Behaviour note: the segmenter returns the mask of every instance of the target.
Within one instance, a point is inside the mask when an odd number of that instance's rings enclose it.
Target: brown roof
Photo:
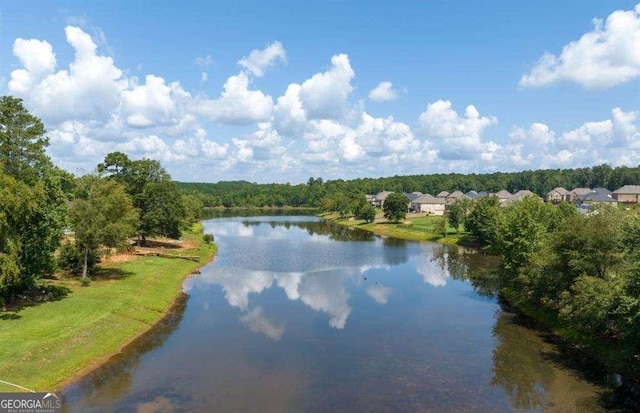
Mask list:
[[[460,198],[465,197],[465,194],[458,190],[457,190],[452,193],[451,193],[446,197],[449,198]]]
[[[387,191],[383,191],[379,193],[375,196],[376,201],[377,200],[385,200],[388,195],[389,195],[394,192]]]
[[[588,188],[575,188],[570,192],[577,196],[582,195],[584,195],[592,192],[592,189]]]
[[[534,193],[529,190],[520,190],[514,194],[513,197],[518,198],[523,198],[527,196],[536,196]]]
[[[441,197],[433,197],[433,196],[429,194],[426,194],[410,202],[413,204],[445,204],[446,202],[445,198]]]
[[[554,192],[556,192],[563,196],[569,193],[565,188],[561,187],[557,187],[547,193],[548,196]]]
[[[500,199],[508,199],[512,197],[513,195],[509,192],[505,190],[502,190],[498,192],[493,194],[495,196]]]
[[[612,192],[615,194],[640,194],[640,185],[626,185],[622,187]]]
[[[442,191],[436,195],[438,196],[436,197],[447,197],[449,194],[450,193],[446,191]]]

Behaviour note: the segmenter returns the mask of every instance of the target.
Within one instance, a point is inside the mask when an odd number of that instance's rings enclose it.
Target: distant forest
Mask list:
[[[306,184],[260,184],[243,181],[223,181],[215,183],[196,183],[178,182],[179,187],[185,192],[197,194],[207,208],[221,206],[228,207],[319,207],[323,198],[339,193],[350,194],[375,194],[382,191],[427,193],[435,195],[444,190],[450,192],[458,189],[466,193],[470,190],[494,192],[505,189],[512,193],[522,189],[527,189],[541,196],[558,186],[571,190],[577,187],[597,188],[602,187],[613,191],[624,185],[640,185],[640,167],[614,167],[604,164],[599,166],[573,169],[553,169],[505,173],[499,172],[488,174],[460,174],[456,173],[442,174],[398,176],[375,178],[362,178],[350,180],[331,180],[325,181],[321,178],[309,178]]]

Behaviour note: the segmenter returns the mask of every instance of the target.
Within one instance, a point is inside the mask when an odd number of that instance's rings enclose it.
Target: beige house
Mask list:
[[[446,206],[446,199],[442,197],[434,197],[430,194],[426,194],[412,201],[411,202],[411,207],[415,213],[416,212],[426,213],[434,215],[444,215]]]
[[[635,204],[640,203],[640,185],[626,185],[612,192],[612,196],[618,203],[625,204]]]
[[[384,200],[393,192],[387,191],[382,191],[373,197],[373,201],[372,204],[377,207],[382,208],[384,203]]]
[[[457,190],[452,193],[448,194],[446,197],[447,200],[455,200],[468,197],[465,194],[458,190]]]
[[[546,202],[558,203],[564,201],[571,202],[571,197],[569,193],[565,188],[561,187],[557,187],[552,190],[546,194]]]
[[[506,190],[502,190],[500,191],[492,194],[492,196],[496,197],[502,205],[504,203],[511,198],[512,198],[513,194],[512,194]]]
[[[570,201],[575,201],[579,196],[586,195],[594,191],[591,190],[593,189],[587,188],[574,188],[573,190],[569,192]]]
[[[529,190],[519,190],[515,194],[514,193],[512,198],[521,199],[528,196],[538,197],[536,194]]]
[[[503,206],[507,206],[520,201],[526,197],[534,197],[542,202],[541,198],[536,195],[536,194],[529,190],[519,190],[510,198],[506,199],[501,205]]]

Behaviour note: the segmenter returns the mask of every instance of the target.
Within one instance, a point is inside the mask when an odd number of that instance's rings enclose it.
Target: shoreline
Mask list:
[[[175,296],[173,301],[160,318],[146,329],[140,332],[128,340],[115,352],[93,363],[73,376],[59,383],[53,391],[62,393],[80,381],[90,376],[98,370],[106,366],[128,351],[133,348],[148,337],[153,335],[158,330],[169,324],[171,320],[175,317],[178,307],[185,305],[188,299],[188,294],[181,290],[185,280],[192,276],[203,267],[213,261],[217,252],[217,248],[214,248],[214,252],[207,261],[202,263],[193,269],[182,278],[179,284],[180,290]]]
[[[182,287],[184,281],[204,266],[213,261],[217,252],[217,245],[204,243],[202,225],[198,223],[189,231],[183,232],[183,239],[190,243],[188,251],[199,257],[198,261],[152,257],[138,257],[120,262],[110,262],[102,265],[88,287],[83,287],[78,279],[64,279],[51,284],[69,288],[69,294],[61,299],[30,305],[3,312],[0,321],[0,340],[5,350],[0,356],[0,379],[37,391],[61,392],[125,352],[150,334],[162,329],[167,322],[173,318],[181,302],[187,302]],[[0,391],[16,391],[11,387],[0,384]]]
[[[637,370],[633,370],[628,366],[621,365],[612,354],[598,354],[596,350],[574,338],[562,328],[526,306],[522,306],[502,293],[500,293],[499,304],[520,317],[528,319],[529,328],[542,335],[549,335],[555,337],[554,341],[559,350],[567,354],[571,352],[579,354],[583,364],[584,372],[588,371],[585,360],[598,365],[601,371],[607,371],[607,379],[600,377],[599,383],[609,389],[614,396],[615,401],[609,400],[616,405],[621,403],[625,407],[629,407],[635,410],[640,408],[640,377]],[[443,237],[433,232],[423,231],[419,233],[410,229],[415,219],[422,216],[409,215],[402,224],[389,223],[378,215],[374,223],[364,224],[364,221],[351,218],[341,219],[335,214],[321,214],[320,217],[336,224],[351,228],[358,228],[385,237],[391,237],[414,241],[426,241],[453,244],[466,247],[470,247],[482,252],[486,252],[479,244],[468,239],[462,234],[452,233],[452,229],[448,227],[447,237]],[[393,233],[386,232],[388,227],[396,229]],[[436,219],[440,216],[432,216],[428,218]]]
[[[390,237],[413,241],[426,241],[457,245],[475,248],[481,250],[480,246],[469,239],[466,233],[462,232],[456,233],[454,229],[447,224],[447,235],[444,237],[432,230],[437,220],[443,219],[443,216],[428,215],[424,213],[408,215],[401,223],[392,223],[383,218],[381,214],[377,215],[373,223],[366,223],[365,221],[352,218],[341,218],[334,214],[319,214],[318,216],[326,220],[346,227],[359,229],[370,232],[383,237]]]

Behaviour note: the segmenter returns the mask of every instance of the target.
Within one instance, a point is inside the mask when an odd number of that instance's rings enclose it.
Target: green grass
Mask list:
[[[438,221],[442,219],[442,216],[427,216],[413,217],[409,216],[404,222],[398,223],[383,222],[367,223],[363,220],[345,219],[340,219],[335,215],[324,215],[323,217],[342,225],[355,227],[381,235],[410,240],[422,240],[456,244],[469,244],[469,233],[462,230],[458,233],[447,222],[447,233],[446,237],[436,232],[436,225]],[[382,215],[378,215],[377,220],[379,221]]]
[[[93,278],[89,286],[83,287],[78,279],[65,279],[54,284],[71,289],[68,296],[59,300],[21,308],[16,311],[0,312],[0,379],[37,391],[54,391],[99,365],[132,340],[146,331],[161,319],[180,294],[182,282],[193,271],[207,262],[215,255],[216,246],[202,243],[201,224],[196,224],[192,230],[184,233],[184,240],[198,247],[184,251],[184,255],[196,255],[201,258],[199,262],[185,260],[153,257],[137,257],[129,261],[103,265]],[[0,392],[14,391],[18,389],[0,383]]]

